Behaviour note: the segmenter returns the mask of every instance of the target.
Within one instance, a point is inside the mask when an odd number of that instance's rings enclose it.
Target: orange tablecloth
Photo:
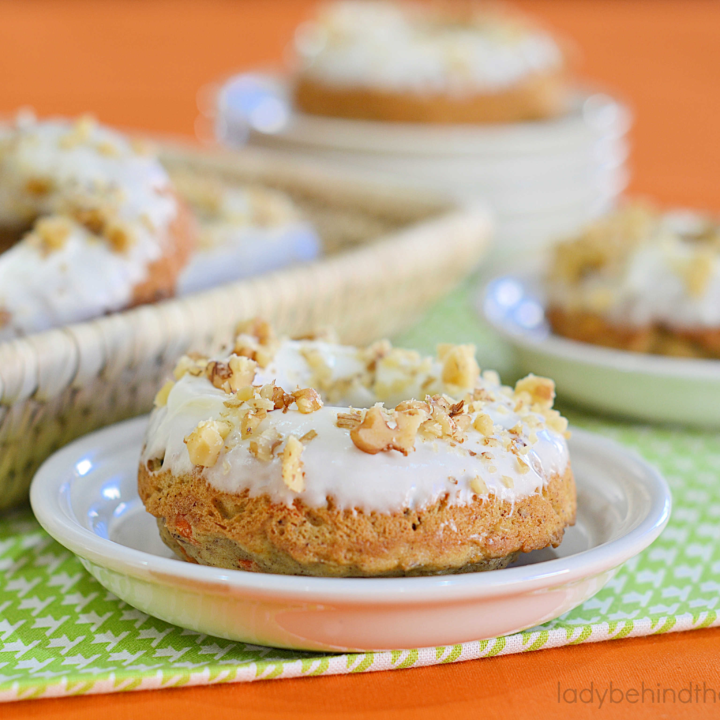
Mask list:
[[[24,702],[0,707],[0,718],[118,718],[191,716],[196,720],[226,716],[247,718],[325,718],[341,714],[349,718],[483,718],[509,711],[514,718],[588,717],[643,718],[720,717],[720,629],[564,648],[438,667],[365,675],[262,682],[230,686]],[[303,0],[0,0],[0,114],[30,105],[39,113],[76,114],[91,111],[103,122],[155,131],[192,134],[197,113],[196,96],[200,86],[235,69],[279,62],[293,28],[313,3]],[[700,0],[524,0],[519,4],[577,43],[581,75],[628,99],[636,112],[631,191],[651,195],[666,203],[720,209],[720,136],[714,131],[720,117],[720,3]],[[558,689],[608,688],[682,687],[704,683],[718,692],[718,702],[657,705],[625,702],[603,706],[558,702]]]

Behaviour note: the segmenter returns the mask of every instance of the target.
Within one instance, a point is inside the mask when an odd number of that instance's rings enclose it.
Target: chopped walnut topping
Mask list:
[[[494,423],[489,415],[481,413],[477,415],[473,423],[473,428],[483,435],[485,436],[489,436],[493,434]]]
[[[530,467],[524,460],[519,457],[516,457],[517,470],[519,474],[525,474],[530,471]]]
[[[286,486],[291,490],[298,493],[303,491],[305,487],[305,476],[302,459],[303,445],[295,436],[290,435],[282,454],[282,479]]]
[[[488,489],[486,484],[484,480],[479,476],[475,476],[470,482],[470,488],[478,495],[488,495]]]
[[[514,481],[512,477],[506,475],[502,475],[501,477],[501,481],[503,485],[507,488],[511,489],[514,488]]]
[[[173,381],[167,381],[156,395],[154,401],[154,405],[157,407],[162,407],[166,405],[169,394],[175,384]]]
[[[296,391],[292,393],[292,396],[295,400],[299,411],[304,414],[308,414],[316,411],[323,407],[323,403],[318,393],[312,388],[304,388]]]
[[[247,357],[255,361],[262,368],[267,367],[273,359],[277,343],[271,326],[266,321],[256,318],[238,325],[234,351],[236,355]]]
[[[96,143],[96,147],[99,153],[107,157],[116,157],[120,155],[120,150],[116,144],[107,140],[106,140]]]
[[[565,435],[565,437],[569,437],[569,433],[567,432],[568,422],[557,410],[548,409],[543,412],[548,428],[549,428],[555,432]]]
[[[370,345],[361,351],[361,356],[365,363],[368,371],[372,372],[376,369],[377,362],[389,354],[392,350],[392,345],[388,340],[384,339],[376,342]]]
[[[265,462],[269,462],[274,456],[275,449],[282,443],[282,435],[274,428],[269,428],[252,439],[249,444],[249,451],[258,459]]]
[[[186,373],[196,377],[203,374],[208,363],[208,359],[188,354],[180,357],[174,369],[173,374],[176,380],[180,380]]]
[[[324,389],[328,388],[331,384],[332,376],[332,369],[326,362],[322,354],[318,349],[309,347],[301,346],[300,353],[307,363],[313,372],[312,384]]]
[[[265,320],[258,317],[239,323],[236,328],[236,334],[250,336],[256,339],[258,343],[264,346],[271,345],[275,340],[275,334],[271,325]]]
[[[362,421],[362,412],[355,410],[351,410],[350,412],[344,413],[338,413],[336,423],[337,427],[350,430],[354,429],[360,425]]]
[[[285,392],[282,388],[273,385],[273,393],[271,398],[274,404],[274,409],[282,409],[285,414],[294,400],[293,395]]]
[[[80,225],[84,226],[87,230],[96,235],[100,235],[103,231],[108,219],[105,211],[99,207],[76,207],[72,209],[72,216]]]
[[[219,389],[223,389],[227,392],[230,392],[229,387],[229,380],[231,373],[229,366],[223,362],[211,360],[207,365],[205,369],[205,374],[213,386]]]
[[[297,341],[320,341],[332,344],[336,344],[339,343],[339,338],[334,328],[328,327],[321,327],[304,335],[298,336],[294,336],[293,339]]]
[[[274,402],[261,396],[258,392],[255,392],[254,397],[250,398],[246,403],[248,408],[254,411],[270,411],[274,410]]]
[[[456,435],[460,436],[464,435],[471,426],[473,421],[471,416],[467,414],[456,416],[453,419],[455,423],[457,431]],[[462,438],[460,441],[462,442]]]
[[[47,178],[29,178],[25,185],[25,189],[28,194],[38,197],[41,197],[48,194],[52,188],[52,181]]]
[[[249,386],[253,382],[257,368],[257,363],[244,356],[232,355],[227,363],[219,361],[209,361],[205,368],[205,373],[210,381],[216,388],[221,389],[228,393],[236,392],[242,388]]]
[[[241,437],[244,439],[251,437],[261,424],[267,418],[267,410],[261,409],[254,412],[248,412],[243,415],[240,423]]]
[[[658,220],[657,213],[642,204],[637,203],[628,205],[586,227],[580,236],[558,244],[555,250],[552,271],[553,277],[572,284],[576,283],[589,274],[602,269],[614,270],[620,267],[625,260],[652,231]]]
[[[60,217],[45,217],[38,220],[35,226],[35,232],[42,242],[45,249],[49,251],[59,250],[64,246],[72,231],[72,225],[66,218]]]
[[[445,396],[436,395],[431,397],[427,397],[425,406],[430,416],[421,426],[419,430],[424,437],[445,439],[461,443],[465,440],[465,433],[470,427],[472,420],[470,416],[461,412],[464,406],[459,403],[453,403],[452,399]],[[456,414],[452,416],[453,408]]]
[[[135,235],[128,225],[118,222],[112,222],[105,225],[103,229],[103,233],[114,252],[122,253],[126,252],[135,243]]]
[[[515,393],[528,393],[534,404],[538,404],[542,408],[551,408],[555,397],[555,386],[552,380],[530,374],[525,378],[518,381],[515,387]]]
[[[442,379],[445,384],[462,388],[470,388],[475,384],[480,374],[480,370],[475,358],[475,345],[459,345],[451,346],[441,345],[438,349],[438,355],[443,362]]]
[[[86,142],[90,139],[91,135],[97,124],[96,120],[89,114],[78,119],[72,129],[59,140],[59,146],[64,149],[71,149]]]
[[[369,454],[373,454],[394,450],[406,455],[413,449],[419,426],[427,419],[427,412],[415,408],[395,412],[396,428],[390,428],[380,407],[376,406],[368,410],[363,421],[351,430],[350,437],[357,448]]]
[[[225,440],[231,429],[230,425],[222,421],[209,420],[200,423],[192,433],[185,438],[190,460],[193,465],[203,467],[213,467],[216,463],[222,450]]]
[[[224,401],[224,405],[229,408],[238,408],[246,402],[254,397],[256,388],[249,385],[238,389],[233,396]]]

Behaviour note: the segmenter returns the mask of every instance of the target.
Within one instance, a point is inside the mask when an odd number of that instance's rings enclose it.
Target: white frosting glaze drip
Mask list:
[[[548,296],[551,303],[561,307],[596,312],[616,324],[642,327],[657,323],[681,329],[720,327],[720,227],[714,247],[703,243],[703,248],[692,236],[707,227],[708,219],[689,212],[675,212],[659,216],[650,231],[628,255],[620,266],[588,273],[575,284],[554,280],[548,286]],[[690,274],[692,266],[696,261],[704,264],[703,279],[694,291]]]
[[[342,0],[323,7],[316,21],[302,26],[297,33],[296,48],[303,62],[302,73],[326,84],[368,87],[391,91],[468,93],[497,91],[522,81],[530,75],[558,70],[563,62],[561,51],[550,35],[537,29],[531,29],[509,18],[479,13],[468,23],[454,23],[415,7],[382,0]]]
[[[332,369],[333,379],[356,378],[343,397],[310,414],[302,414],[292,405],[285,414],[280,409],[269,413],[259,430],[274,428],[285,438],[292,434],[298,439],[313,429],[318,435],[305,446],[302,456],[305,474],[305,489],[298,494],[282,483],[280,452],[270,461],[260,461],[248,451],[249,440],[241,440],[236,429],[225,439],[226,448],[215,465],[201,470],[208,482],[223,492],[238,493],[248,489],[251,496],[269,495],[274,502],[290,504],[299,497],[307,506],[323,507],[331,497],[338,508],[385,512],[424,507],[446,496],[449,504],[468,504],[477,493],[470,484],[480,476],[488,492],[510,503],[539,491],[554,474],[565,472],[569,458],[563,435],[548,428],[541,415],[530,414],[542,424],[536,431],[537,439],[524,457],[530,467],[520,471],[516,455],[500,447],[487,447],[480,433],[470,428],[464,443],[416,438],[415,449],[406,456],[394,451],[369,455],[354,446],[349,430],[337,427],[337,415],[351,405],[368,407],[379,399],[360,380],[367,369],[357,349],[318,342],[283,342],[274,362],[255,378],[255,385],[273,380],[288,393],[311,384],[314,375],[303,354],[309,349],[320,352]],[[171,388],[166,404],[153,410],[142,457],[143,462],[164,457],[163,469],[180,475],[199,470],[191,462],[184,440],[200,422],[221,417],[228,395],[205,378],[186,374]],[[526,443],[533,431],[516,411],[512,391],[503,391],[492,376],[487,374],[478,383],[495,397],[485,403],[482,412],[490,415],[496,426],[494,437],[520,423],[523,428],[521,436]],[[433,393],[444,389],[440,378],[440,362],[421,358],[415,365],[416,373],[407,386],[387,397],[388,404],[424,394],[419,391],[423,382]],[[408,376],[393,363],[384,368],[381,361],[377,376],[385,384]],[[491,461],[481,457],[480,453],[491,452]]]
[[[62,245],[48,251],[32,232],[0,256],[0,308],[9,315],[9,322],[0,329],[0,340],[90,318],[125,307],[131,302],[134,287],[146,280],[148,265],[164,255],[169,224],[176,218],[178,210],[166,172],[155,158],[137,153],[122,135],[89,122],[75,124],[62,120],[43,122],[23,121],[3,136],[0,146],[0,225],[11,228],[32,225],[39,218],[61,218],[71,230]],[[68,209],[79,205],[103,208],[132,235],[132,242],[123,250],[116,249],[75,219]],[[27,188],[37,181],[48,184],[48,192],[32,193]]]

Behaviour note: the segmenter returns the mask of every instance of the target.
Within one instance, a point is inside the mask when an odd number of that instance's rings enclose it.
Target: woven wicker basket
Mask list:
[[[485,254],[489,233],[488,219],[481,211],[462,210],[441,199],[412,190],[338,174],[264,152],[201,151],[180,145],[162,145],[162,159],[170,171],[181,169],[213,175],[229,182],[253,182],[282,189],[291,195],[320,232],[327,253],[322,260],[229,285],[190,297],[147,306],[0,345],[0,510],[24,501],[35,469],[51,453],[74,438],[105,425],[149,411],[157,388],[177,357],[191,348],[211,353],[229,340],[238,321],[258,315],[269,319],[285,334],[303,334],[322,326],[334,325],[343,341],[361,343],[396,332],[471,271]]]

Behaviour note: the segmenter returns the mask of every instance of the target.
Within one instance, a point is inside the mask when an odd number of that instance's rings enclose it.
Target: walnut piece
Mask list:
[[[103,229],[103,234],[113,250],[118,253],[124,253],[135,243],[135,236],[131,228],[126,224],[115,221],[107,224]]]
[[[187,354],[180,357],[174,369],[173,374],[176,380],[180,380],[185,374],[189,374],[193,376],[199,376],[203,374],[208,363],[208,359],[191,354]]]
[[[71,223],[65,218],[61,217],[45,217],[38,220],[35,226],[35,232],[42,242],[45,249],[49,251],[61,250],[65,244],[72,231]]]
[[[336,423],[337,427],[351,430],[359,426],[362,421],[362,416],[360,411],[352,410],[350,412],[344,413],[338,413]]]
[[[294,398],[300,413],[305,414],[309,414],[318,410],[323,407],[323,403],[318,393],[312,388],[304,388],[296,391],[292,393],[292,397]]]
[[[479,476],[475,476],[470,482],[470,487],[472,491],[478,495],[488,495],[488,489],[486,484],[484,480]]]
[[[443,362],[442,379],[445,384],[463,388],[471,388],[476,382],[480,374],[480,369],[475,359],[475,345],[441,345],[438,349],[438,355]]]
[[[282,443],[282,435],[274,428],[269,428],[250,441],[249,446],[249,451],[258,459],[262,461],[269,462],[274,456],[275,449]]]
[[[33,196],[40,197],[48,194],[52,188],[52,181],[47,178],[31,178],[26,181],[25,188],[26,192]]]
[[[493,434],[494,423],[489,415],[483,413],[479,413],[473,422],[473,428],[486,437]]]
[[[267,416],[267,411],[262,409],[257,411],[244,414],[240,422],[241,437],[244,439],[251,437],[265,419]]]
[[[516,383],[515,390],[516,397],[522,393],[528,393],[533,404],[537,404],[542,408],[551,408],[555,397],[555,386],[553,381],[547,378],[540,377],[530,374],[525,378],[520,380]]]
[[[277,343],[272,327],[265,321],[257,318],[239,324],[236,329],[237,333],[234,350],[236,355],[247,357],[255,361],[262,368],[267,367],[273,359]]]
[[[363,421],[351,430],[350,437],[357,448],[364,452],[371,454],[395,450],[406,456],[414,447],[414,443],[420,425],[427,420],[428,413],[418,408],[411,408],[406,411],[395,411],[396,428],[391,428],[387,423],[381,408],[376,406],[368,410]]]
[[[290,435],[287,441],[282,454],[282,477],[283,481],[288,488],[293,491],[299,493],[303,491],[305,487],[305,476],[302,459],[303,445],[295,436]]]
[[[210,420],[199,423],[195,430],[184,439],[192,465],[203,467],[213,467],[216,463],[224,445],[224,441],[231,429],[230,425],[221,421]]]
[[[205,368],[205,373],[213,386],[228,393],[232,393],[251,385],[255,377],[257,366],[255,361],[243,356],[232,355],[227,363],[220,361],[209,361]]]

